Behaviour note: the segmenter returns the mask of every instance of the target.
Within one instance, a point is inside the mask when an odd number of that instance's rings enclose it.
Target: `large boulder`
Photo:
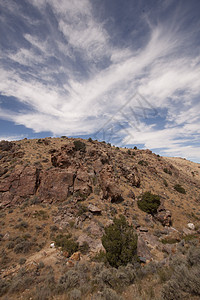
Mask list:
[[[52,169],[42,172],[41,177],[41,182],[37,194],[40,199],[44,201],[63,201],[67,199],[67,197],[73,193],[73,187],[75,175],[72,171],[64,170],[57,168],[53,169]]]
[[[103,192],[103,196],[105,199],[109,199],[112,202],[117,202],[115,203],[121,202],[123,201],[122,192],[119,187],[119,183],[115,177],[113,176],[114,172],[113,167],[110,165],[106,165],[102,170],[100,174],[100,184]]]
[[[84,168],[79,168],[77,171],[76,177],[74,183],[74,192],[75,194],[79,194],[80,196],[85,195],[83,196],[88,196],[92,191],[92,186],[90,182],[90,179],[87,170]]]
[[[3,179],[0,179],[0,199],[1,205],[6,205],[11,204],[13,199],[18,200],[22,198],[25,198],[35,194],[37,187],[38,183],[39,185],[38,178],[39,171],[36,167],[32,166],[26,166],[26,167],[19,165],[15,166],[15,167],[10,175]]]
[[[129,182],[132,186],[139,187],[140,185],[140,178],[139,173],[137,167],[133,166],[135,167],[128,167],[123,165],[122,167],[121,165],[121,170],[122,174]]]
[[[166,210],[162,204],[158,209],[156,216],[155,214],[155,219],[159,221],[163,226],[168,226],[168,227],[172,225],[172,216],[170,210],[167,209]]]

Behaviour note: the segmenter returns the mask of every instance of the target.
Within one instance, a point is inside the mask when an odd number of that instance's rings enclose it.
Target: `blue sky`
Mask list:
[[[200,0],[194,0],[108,0],[25,0],[0,0],[0,139],[16,140],[16,139],[63,135],[78,137],[90,137],[124,146],[133,146],[138,145],[142,148],[148,148],[162,155],[183,157],[200,163],[200,10]]]

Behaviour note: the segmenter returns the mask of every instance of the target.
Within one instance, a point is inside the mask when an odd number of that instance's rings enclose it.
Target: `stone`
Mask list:
[[[141,232],[148,232],[148,229],[144,227],[140,227],[139,230]]]
[[[74,179],[75,175],[74,173],[67,170],[64,170],[56,168],[52,169],[42,172],[40,185],[38,189],[38,197],[42,200],[49,201],[47,200],[56,201],[61,201],[67,199],[67,197],[71,194],[70,189],[70,187],[73,187]]]
[[[91,221],[89,226],[87,228],[87,232],[92,235],[95,236],[102,237],[103,233],[103,231],[97,223],[93,221]]]
[[[188,223],[187,226],[190,230],[195,230],[195,225],[192,223]]]
[[[151,254],[150,250],[142,236],[139,235],[138,237],[137,248],[137,255],[140,257],[142,257],[149,260],[152,257]]]
[[[131,190],[130,190],[127,196],[128,197],[134,200],[135,200],[135,193]]]
[[[171,213],[170,211],[166,209],[162,206],[163,207],[159,208],[157,214],[154,216],[156,220],[157,220],[164,226],[168,226],[169,228],[172,224]]]
[[[101,209],[96,206],[92,204],[89,204],[88,206],[88,210],[94,214],[100,215],[101,213]]]
[[[81,254],[78,250],[78,252],[73,253],[71,257],[70,256],[70,260],[79,261],[80,261],[80,258]]]
[[[70,260],[68,260],[66,264],[67,264],[68,267],[74,267],[74,262],[73,262]]]

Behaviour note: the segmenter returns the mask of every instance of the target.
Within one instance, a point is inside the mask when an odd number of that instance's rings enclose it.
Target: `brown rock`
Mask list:
[[[67,264],[68,267],[74,267],[74,262],[73,262],[70,260],[68,260],[66,264]]]
[[[42,173],[41,176],[41,182],[38,191],[38,195],[40,199],[45,200],[58,201],[65,200],[71,193],[70,188],[74,186],[73,185],[75,174],[58,168],[54,168],[56,169],[51,169]]]
[[[92,214],[97,214],[97,215],[101,214],[101,209],[96,206],[92,204],[89,204],[88,208],[90,212],[94,213]]]
[[[137,255],[140,257],[142,257],[146,259],[146,260],[150,260],[152,256],[151,255],[150,249],[149,248],[146,243],[144,239],[139,235],[138,237],[137,248]]]
[[[163,226],[170,226],[172,225],[171,212],[162,207],[162,209],[158,209],[158,211],[156,215],[155,214],[155,219],[159,221]]]
[[[79,252],[75,252],[75,254],[74,252],[70,258],[70,260],[79,261],[80,261],[80,259],[81,253]]]
[[[84,195],[88,196],[92,191],[92,187],[90,181],[90,179],[88,173],[85,169],[80,168],[77,172],[77,174],[74,183],[74,191],[75,193],[78,192],[82,195]]]
[[[119,187],[119,183],[113,175],[114,173],[113,167],[109,165],[106,165],[103,169],[100,174],[101,183],[100,184],[103,192],[103,196],[106,200],[107,199],[109,198],[111,202],[117,202],[115,203],[121,202],[123,201],[122,192]]]

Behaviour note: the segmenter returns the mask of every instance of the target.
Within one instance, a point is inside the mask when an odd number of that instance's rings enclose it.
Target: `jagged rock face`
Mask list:
[[[129,168],[131,167],[121,166],[121,170],[124,177],[129,181],[132,186],[134,186],[139,187],[140,185],[140,178],[139,173],[137,167]]]
[[[30,166],[25,167],[17,165],[14,169],[11,175],[8,177],[0,180],[0,198],[1,206],[9,205],[13,199],[14,202],[20,200],[20,197],[25,198],[31,195],[34,195],[37,189],[38,174],[38,170],[36,167]]]
[[[0,167],[0,197],[1,205],[7,205],[12,202],[20,201],[20,197],[23,198],[35,195],[42,201],[65,201],[71,194],[78,200],[82,200],[89,196],[93,190],[94,180],[98,186],[102,189],[101,196],[111,202],[119,202],[123,201],[122,192],[120,189],[120,176],[124,176],[131,185],[139,188],[140,182],[140,178],[139,173],[136,167],[126,167],[122,166],[115,170],[113,163],[114,154],[110,148],[105,146],[101,147],[97,144],[92,144],[88,148],[81,141],[79,145],[85,146],[83,150],[76,147],[74,140],[70,141],[59,150],[53,149],[50,150],[52,167],[45,170],[42,166],[30,165],[26,167],[22,164],[16,165],[12,172],[4,168]],[[2,158],[6,163],[10,159],[23,157],[24,153],[19,150],[21,146],[4,141],[0,143],[1,155],[6,156]],[[7,171],[10,176],[6,176]]]
[[[123,201],[122,193],[120,189],[119,188],[119,184],[115,177],[114,176],[114,171],[112,166],[108,165],[104,167],[100,174],[101,186],[103,193],[103,197],[107,199],[110,199],[111,202],[119,202]]]
[[[5,141],[4,140],[0,142],[0,150],[3,151],[9,151],[13,148],[15,144],[11,142]]]
[[[44,201],[50,201],[48,200],[55,201],[63,201],[67,199],[67,197],[73,193],[73,188],[75,173],[66,170],[62,170],[58,168],[54,168],[56,169],[51,169],[47,171],[42,172],[41,177],[41,182],[37,194],[40,199]]]

